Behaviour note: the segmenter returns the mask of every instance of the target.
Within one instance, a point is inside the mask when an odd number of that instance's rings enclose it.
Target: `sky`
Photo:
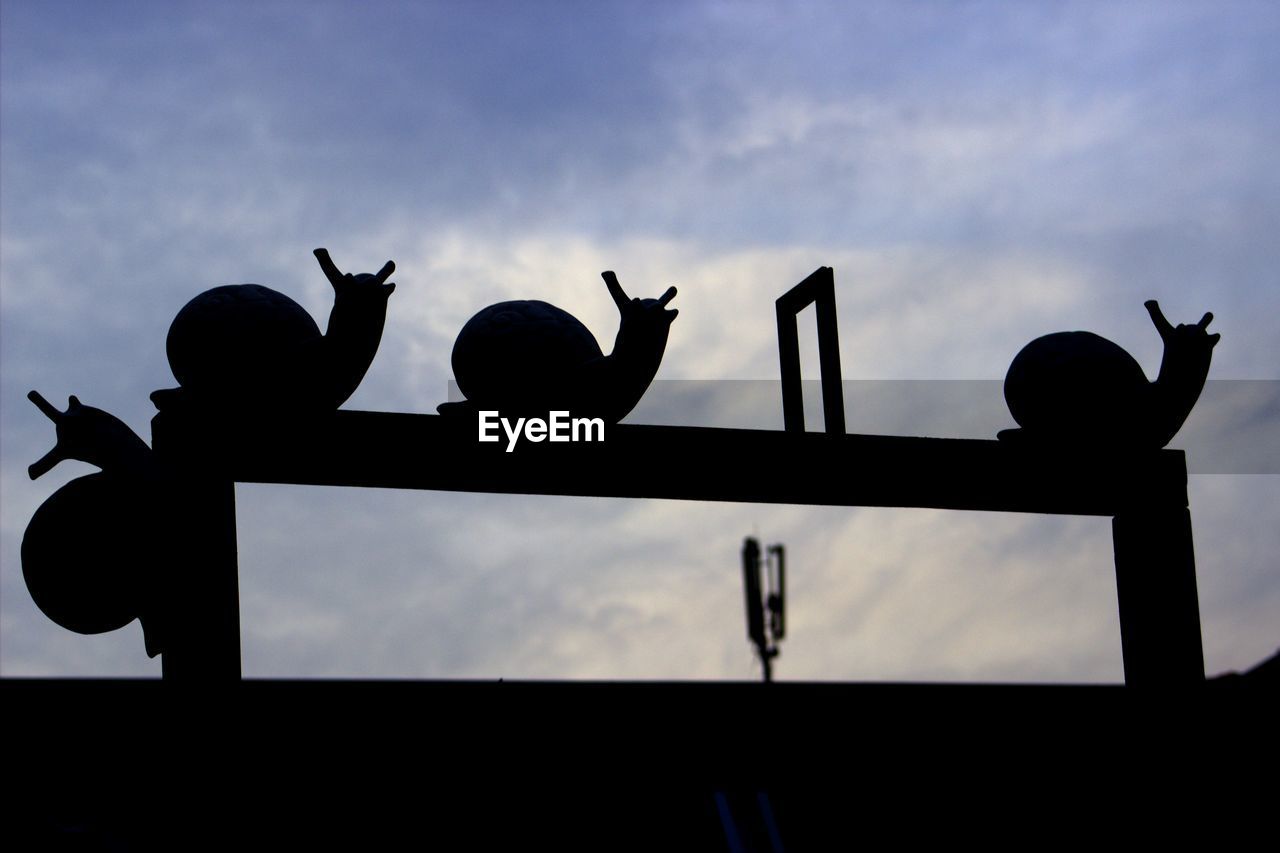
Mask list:
[[[1268,2],[1051,3],[901,2],[90,2],[6,0],[0,6],[0,674],[7,676],[159,676],[136,623],[108,635],[73,635],[42,616],[23,586],[18,548],[33,511],[60,486],[94,468],[70,461],[32,483],[25,468],[53,445],[53,427],[24,397],[33,388],[63,407],[68,394],[116,414],[149,441],[150,391],[175,385],[163,350],[169,322],[189,299],[212,286],[254,281],[291,296],[324,326],[332,294],[310,251],[325,245],[343,270],[372,272],[394,258],[396,285],[378,358],[346,408],[429,413],[448,396],[452,340],[476,310],[507,299],[544,299],[575,314],[609,350],[618,318],[598,273],[612,268],[633,297],[679,287],[677,318],[656,385],[628,421],[780,429],[774,299],[821,265],[834,267],[848,431],[985,438],[1010,425],[999,382],[1021,346],[1046,332],[1086,328],[1121,344],[1154,376],[1162,351],[1142,303],[1156,297],[1173,322],[1193,322],[1209,309],[1221,335],[1205,396],[1172,446],[1187,449],[1206,670],[1245,670],[1280,648],[1278,392],[1280,151],[1280,7]],[[788,546],[788,633],[774,671],[779,680],[1117,682],[1123,679],[1109,521],[1105,519],[898,509],[827,508],[239,485],[236,490],[244,673],[250,677],[757,679],[759,670],[744,630],[739,558],[743,536]],[[811,311],[802,324],[806,377],[817,376]]]

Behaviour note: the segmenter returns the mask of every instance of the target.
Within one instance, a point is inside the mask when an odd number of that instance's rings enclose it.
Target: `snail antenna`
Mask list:
[[[610,294],[619,310],[623,310],[630,301],[620,284],[614,271],[606,271],[601,274]]]

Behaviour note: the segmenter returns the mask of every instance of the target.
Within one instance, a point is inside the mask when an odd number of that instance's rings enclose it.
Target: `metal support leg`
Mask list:
[[[177,483],[175,490],[174,525],[175,560],[163,587],[165,646],[162,658],[163,676],[166,680],[221,682],[240,680],[241,675],[236,528],[234,483],[228,480],[194,479]]]
[[[1182,686],[1203,683],[1205,675],[1190,515],[1187,506],[1126,509],[1112,519],[1119,612],[1126,684],[1133,686]]]

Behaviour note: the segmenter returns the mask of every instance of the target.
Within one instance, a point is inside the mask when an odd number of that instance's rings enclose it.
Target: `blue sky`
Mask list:
[[[60,484],[91,469],[70,463],[32,484],[24,469],[53,443],[51,427],[23,397],[33,387],[61,404],[69,393],[115,413],[149,438],[150,391],[174,385],[163,352],[168,323],[191,296],[219,284],[254,281],[291,295],[324,324],[331,297],[309,251],[327,245],[342,268],[374,271],[389,257],[399,266],[381,353],[349,408],[429,412],[445,398],[452,338],[475,310],[507,298],[542,298],[572,311],[609,347],[617,319],[597,274],[613,268],[630,291],[651,296],[676,283],[680,311],[659,379],[773,379],[777,372],[772,299],[821,264],[836,268],[844,376],[862,380],[998,380],[1023,343],[1055,329],[1089,328],[1127,347],[1153,376],[1161,350],[1141,303],[1155,296],[1175,323],[1216,312],[1215,380],[1274,380],[1277,350],[1280,92],[1280,13],[1272,3],[109,3],[7,1],[0,9],[0,664],[3,674],[156,674],[136,626],[92,638],[65,633],[33,608],[16,557],[29,515]],[[1118,681],[1121,671],[1108,524],[1093,519],[239,487],[242,601],[246,674],[447,677],[751,678],[755,670],[741,620],[737,552],[746,533],[789,544],[796,578],[779,677]],[[1193,476],[1191,486],[1207,663],[1211,671],[1246,668],[1279,646],[1275,468],[1247,463]],[[1199,408],[1173,446],[1230,448],[1274,441],[1274,385],[1257,382],[1236,405]],[[989,436],[936,401],[931,412],[848,412],[849,430]],[[760,415],[697,414],[750,427]]]

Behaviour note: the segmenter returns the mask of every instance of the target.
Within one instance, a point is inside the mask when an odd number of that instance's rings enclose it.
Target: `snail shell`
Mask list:
[[[1014,359],[1005,378],[1004,391],[1007,404],[1015,421],[1026,430],[1046,435],[1069,436],[1109,435],[1132,441],[1134,431],[1142,426],[1149,403],[1150,385],[1140,365],[1128,352],[1109,340],[1090,332],[1073,331],[1050,334],[1036,339],[1025,346]]]
[[[149,493],[131,478],[97,472],[68,482],[38,508],[26,529],[21,548],[23,576],[33,600],[42,612],[58,625],[81,634],[95,634],[119,629],[143,614],[147,579],[154,576],[162,558],[161,533],[155,527],[163,526]]]
[[[573,399],[579,369],[604,357],[598,342],[588,329],[568,312],[546,302],[529,300],[503,302],[484,308],[470,319],[459,333],[452,352],[451,360],[459,390],[480,408],[497,408],[513,414],[543,414],[554,409],[579,411],[586,402]]]
[[[166,348],[173,374],[185,391],[212,402],[245,401],[259,403],[280,395],[303,396],[310,383],[306,365],[322,337],[319,327],[307,311],[289,297],[259,284],[243,284],[217,287],[199,294],[183,307],[170,326]]]

